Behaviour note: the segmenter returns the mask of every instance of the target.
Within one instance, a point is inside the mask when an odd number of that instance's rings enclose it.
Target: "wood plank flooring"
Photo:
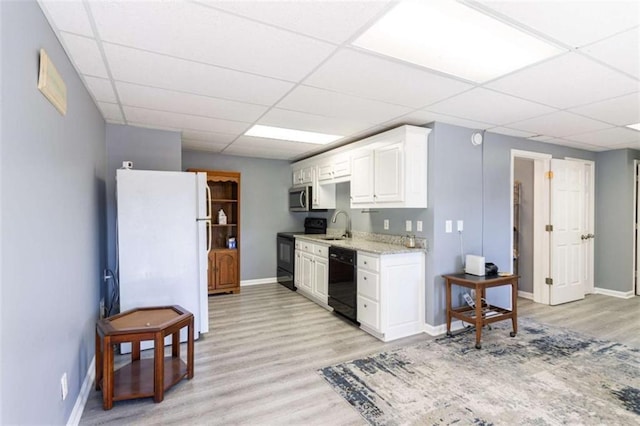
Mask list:
[[[170,424],[189,425],[193,424],[226,425],[235,424],[286,425],[356,425],[365,424],[362,418],[315,373],[319,368],[391,348],[433,338],[424,334],[385,344],[344,321],[300,295],[274,283],[243,288],[241,294],[209,297],[210,319],[210,332],[195,343],[195,377],[190,381],[184,380],[167,392],[162,403],[156,404],[149,398],[115,403],[111,411],[102,411],[102,393],[92,390],[80,423],[86,425],[109,424]],[[597,337],[601,337],[640,347],[640,297],[624,300],[601,296],[588,296],[585,300],[555,307],[539,305],[524,299],[519,300],[520,315],[530,317],[542,322],[562,325]],[[143,357],[152,356],[151,351],[144,351]],[[123,357],[117,361],[121,363],[127,359]]]

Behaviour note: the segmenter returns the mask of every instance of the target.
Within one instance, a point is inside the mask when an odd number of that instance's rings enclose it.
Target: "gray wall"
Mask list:
[[[94,331],[97,318],[101,271],[105,265],[105,149],[104,122],[35,1],[24,2],[2,2],[1,27],[2,59],[1,101],[2,106],[1,153],[2,216],[0,239],[2,247],[2,297],[0,329],[2,356],[0,376],[2,403],[1,424],[63,424],[67,422],[94,353]],[[68,113],[63,117],[37,89],[39,48],[45,48],[67,85]],[[70,392],[65,402],[61,400],[60,378],[67,372]]]
[[[113,124],[106,124],[107,176],[106,180],[107,228],[107,238],[108,268],[115,272],[116,266],[116,248],[115,244],[116,232],[116,170],[122,167],[122,161],[132,161],[134,169],[145,170],[181,171],[181,136],[179,132],[158,130]],[[105,298],[108,307],[110,306],[113,290],[113,282],[109,281],[108,286],[103,286],[101,295]]]
[[[514,226],[519,234],[519,243],[517,248],[518,254],[518,273],[520,276],[518,283],[519,290],[533,294],[533,224],[534,190],[534,163],[532,159],[516,158],[514,162],[514,180],[520,182],[521,186],[520,192],[519,213],[519,224],[515,224],[515,215],[514,218]]]
[[[288,212],[288,190],[291,184],[291,170],[289,162],[281,160],[272,160],[230,156],[185,150],[182,156],[182,169],[195,168],[241,172],[241,240],[240,244],[241,264],[241,281],[276,277],[276,232],[303,229],[304,214]]]
[[[640,159],[640,151],[625,149],[597,153],[596,166],[596,206],[595,229],[595,286],[601,288],[624,292],[633,291],[633,279],[634,209],[633,203],[634,179],[634,159]]]

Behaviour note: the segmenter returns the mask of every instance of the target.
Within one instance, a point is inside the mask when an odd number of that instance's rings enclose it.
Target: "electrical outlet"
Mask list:
[[[410,220],[408,220],[406,221],[405,230],[408,232],[412,231],[412,221]]]
[[[445,225],[445,232],[447,233],[451,233],[452,231],[452,220],[446,220]]]
[[[422,232],[423,230],[423,222],[421,220],[417,220],[416,223],[416,231],[418,232]]]
[[[68,394],[68,387],[67,374],[66,372],[62,375],[61,380],[61,392],[62,400],[64,401],[66,398]]]
[[[388,219],[384,219],[383,225],[384,229],[384,230],[388,230],[389,228],[389,221]]]
[[[463,230],[463,220],[458,220],[457,223],[457,230],[458,232],[462,232]]]

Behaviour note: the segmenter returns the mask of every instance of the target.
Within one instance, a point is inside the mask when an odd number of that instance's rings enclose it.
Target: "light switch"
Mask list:
[[[383,226],[384,230],[388,230],[389,228],[389,221],[388,219],[384,219]]]
[[[412,230],[412,222],[411,220],[407,220],[406,223],[405,228],[407,232],[413,231]]]
[[[452,220],[446,220],[445,225],[445,232],[447,233],[451,233],[452,231]]]
[[[458,232],[462,232],[463,230],[463,220],[458,220],[457,223],[457,230]]]
[[[417,220],[416,223],[416,231],[418,232],[422,232],[423,230],[423,224],[421,220]]]

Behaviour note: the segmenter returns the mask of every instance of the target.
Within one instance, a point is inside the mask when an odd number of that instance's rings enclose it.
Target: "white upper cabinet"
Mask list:
[[[294,186],[313,185],[313,209],[335,209],[335,183],[350,181],[351,208],[427,208],[427,145],[430,129],[408,125],[404,125],[299,162],[292,165]]]
[[[411,126],[404,126],[373,136],[360,142],[366,144],[352,155],[351,200],[351,208],[375,207],[380,208],[427,208],[427,140],[430,129]]]

